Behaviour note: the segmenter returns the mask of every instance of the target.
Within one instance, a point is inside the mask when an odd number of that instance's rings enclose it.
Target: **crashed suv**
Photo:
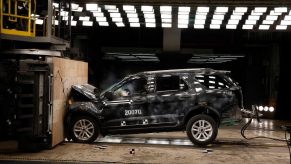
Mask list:
[[[89,84],[72,86],[72,90],[69,99],[69,104],[66,116],[66,121],[67,137],[76,142],[87,143],[94,142],[98,136],[110,134],[120,134],[177,131],[182,130],[186,130],[188,137],[195,145],[204,146],[209,144],[214,141],[217,135],[219,126],[223,118],[230,117],[232,111],[242,108],[242,95],[241,88],[227,75],[229,71],[221,71],[205,68],[191,69],[168,70],[141,72],[127,77],[100,93],[96,88]]]

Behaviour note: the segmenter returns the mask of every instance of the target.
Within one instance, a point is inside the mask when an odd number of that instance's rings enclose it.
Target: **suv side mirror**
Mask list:
[[[110,91],[106,92],[105,91],[104,97],[109,100],[113,100],[113,93]]]

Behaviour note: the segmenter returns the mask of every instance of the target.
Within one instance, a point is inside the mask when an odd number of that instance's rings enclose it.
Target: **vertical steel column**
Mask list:
[[[52,32],[52,20],[53,12],[52,8],[53,10],[52,4],[52,0],[48,0],[48,17],[47,22],[48,20],[47,25],[47,37],[51,38]]]
[[[68,37],[67,40],[71,42],[71,23],[72,9],[71,0],[69,0],[69,9],[68,24],[68,35],[67,33]]]

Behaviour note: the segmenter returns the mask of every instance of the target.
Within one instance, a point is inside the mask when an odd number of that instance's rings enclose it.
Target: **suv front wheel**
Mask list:
[[[71,136],[74,142],[85,143],[90,143],[94,142],[97,138],[99,134],[99,130],[97,122],[92,118],[87,116],[76,116],[71,123],[71,129],[70,127]]]
[[[217,136],[218,128],[217,124],[213,118],[207,115],[201,114],[194,116],[188,121],[186,128],[187,134],[190,140],[196,145],[201,146],[205,146],[213,142]]]

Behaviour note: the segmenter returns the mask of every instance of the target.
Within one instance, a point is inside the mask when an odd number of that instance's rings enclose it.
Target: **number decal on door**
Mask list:
[[[135,109],[137,110],[125,110],[125,116],[139,115],[142,115],[142,111],[139,109]]]

